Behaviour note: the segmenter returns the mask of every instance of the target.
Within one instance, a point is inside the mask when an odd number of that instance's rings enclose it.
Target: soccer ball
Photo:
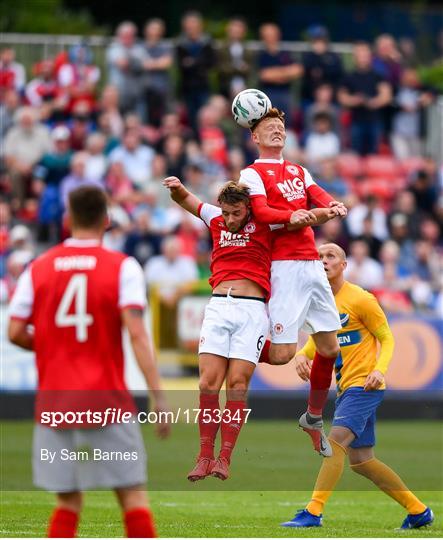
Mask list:
[[[266,114],[272,106],[270,99],[264,92],[256,89],[246,89],[237,94],[232,103],[232,113],[236,122],[241,126],[245,128],[249,128]]]

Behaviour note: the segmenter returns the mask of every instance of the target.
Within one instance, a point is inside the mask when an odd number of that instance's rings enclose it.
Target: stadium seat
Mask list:
[[[420,169],[423,165],[423,159],[420,157],[412,157],[399,161],[400,168],[405,176],[407,178],[414,172]]]
[[[390,180],[378,178],[366,178],[354,184],[355,192],[359,197],[364,198],[370,195],[374,195],[379,198],[382,202],[387,203],[392,199],[397,191],[396,187],[392,181]]]
[[[364,167],[365,175],[370,178],[382,178],[389,179],[394,178],[399,176],[399,167],[397,161],[392,157],[388,156],[374,155],[370,155],[365,158],[364,163]]]
[[[346,179],[352,179],[363,176],[364,171],[363,166],[363,162],[361,157],[355,154],[349,153],[342,153],[337,158],[337,168],[340,175]]]

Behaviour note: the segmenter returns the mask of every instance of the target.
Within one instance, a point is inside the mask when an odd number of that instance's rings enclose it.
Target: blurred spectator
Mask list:
[[[316,235],[316,241],[317,247],[325,243],[336,243],[342,247],[348,253],[349,240],[349,236],[346,232],[345,226],[343,221],[339,219],[330,220],[320,227],[316,227],[314,231]]]
[[[391,223],[394,216],[399,215],[404,216],[406,223],[409,238],[417,239],[419,232],[419,226],[421,213],[417,209],[414,194],[410,191],[400,191],[394,201],[389,218],[389,227],[391,230]]]
[[[26,72],[23,65],[15,61],[15,53],[14,49],[5,46],[0,52],[0,102],[2,102],[6,91],[11,89],[15,90],[19,93],[23,93],[26,82]]]
[[[192,128],[196,133],[197,125],[197,115],[199,110],[205,103],[208,99],[210,94],[209,79],[209,72],[215,65],[216,61],[214,48],[210,37],[203,33],[203,20],[201,14],[196,11],[191,11],[186,13],[182,18],[182,34],[178,40],[176,49],[178,69],[180,74],[182,95],[186,104],[189,120]]]
[[[380,34],[375,41],[375,52],[372,63],[373,68],[382,78],[390,83],[394,91],[396,91],[400,83],[400,79],[402,74],[402,59],[401,54],[397,47],[395,40],[391,34]]]
[[[407,217],[401,213],[397,213],[392,216],[391,221],[391,236],[394,241],[396,241],[400,248],[399,263],[402,267],[412,272],[414,255],[415,251],[414,242],[409,238],[408,233]]]
[[[101,73],[99,67],[93,64],[93,57],[91,48],[84,44],[75,45],[70,48],[68,57],[69,61],[61,66],[58,71],[58,84],[65,94],[67,99],[66,110],[69,115],[72,111],[77,103],[86,101],[92,111],[96,106],[96,88],[99,82]]]
[[[48,120],[50,119],[54,120],[56,111],[61,113],[64,105],[63,99],[55,77],[54,64],[53,60],[48,59],[38,63],[34,68],[36,77],[29,82],[26,86],[25,95],[28,102],[35,108],[39,108],[40,119]]]
[[[336,163],[335,159],[324,159],[320,165],[318,175],[316,179],[317,184],[333,196],[338,199],[342,200],[349,192],[347,184],[340,176],[337,171]]]
[[[92,120],[92,111],[88,102],[84,101],[79,101],[74,106],[72,112],[72,116],[70,124],[71,138],[70,140],[71,148],[76,151],[80,151],[85,149],[86,141],[89,135],[93,130],[94,126]]]
[[[15,290],[19,278],[32,258],[28,252],[24,251],[12,251],[6,261],[6,272],[2,282],[2,289],[6,290],[8,300],[10,300]]]
[[[424,240],[418,240],[415,246],[415,253],[413,271],[413,282],[411,290],[411,298],[418,309],[429,311],[433,305],[434,297],[434,291],[438,289],[441,276],[441,263],[437,254],[433,249],[432,243]]]
[[[46,127],[38,122],[35,111],[30,107],[23,107],[16,112],[15,123],[5,136],[3,151],[6,165],[11,175],[12,189],[12,195],[16,200],[16,204],[22,206],[29,191],[32,171],[35,165],[50,148],[51,144],[49,132]]]
[[[102,134],[105,138],[106,142],[104,151],[106,155],[109,155],[114,149],[120,145],[120,138],[114,135],[112,131],[111,116],[107,113],[103,113],[99,115],[97,123],[98,132]]]
[[[109,135],[118,138],[122,136],[124,127],[123,119],[119,109],[119,97],[118,90],[115,86],[109,85],[103,89],[99,105],[100,116],[106,115],[106,123],[109,124]]]
[[[137,28],[131,21],[126,21],[119,24],[117,28],[115,41],[108,48],[106,54],[106,58],[108,66],[108,79],[109,83],[117,88],[119,95],[119,105],[122,112],[135,111],[144,119],[145,107],[143,89],[143,63],[145,54],[143,46],[136,41]]]
[[[313,119],[313,130],[308,135],[306,139],[305,150],[305,160],[312,169],[314,173],[318,172],[320,162],[325,159],[335,158],[340,153],[340,142],[337,134],[333,132],[331,119],[328,113],[324,112],[318,112]]]
[[[2,102],[0,102],[0,143],[4,137],[13,124],[14,118],[16,112],[20,106],[20,97],[18,93],[15,89],[9,89],[5,91]]]
[[[147,186],[152,176],[152,161],[155,154],[154,150],[150,147],[142,144],[139,133],[133,129],[129,129],[124,133],[122,144],[114,149],[109,156],[109,162],[112,163],[118,161],[122,163],[126,173],[130,179],[138,188],[142,189]]]
[[[157,140],[156,148],[158,152],[163,153],[164,151],[164,142],[168,136],[173,135],[177,135],[183,138],[186,143],[191,137],[192,135],[190,128],[185,127],[181,122],[178,113],[172,112],[164,115],[162,119],[161,118],[160,135],[158,142]]]
[[[355,283],[363,288],[370,290],[379,288],[383,282],[383,272],[380,264],[369,256],[369,248],[366,242],[362,240],[354,240],[350,245],[350,255],[347,260],[347,267],[345,271],[345,278],[353,283]]]
[[[169,135],[164,142],[164,153],[166,160],[166,167],[167,165],[166,174],[168,176],[176,176],[180,178],[183,178],[184,169],[187,163],[184,142],[181,136],[177,135]]]
[[[294,61],[290,53],[281,49],[281,32],[279,27],[273,23],[266,23],[260,26],[259,32],[263,47],[260,51],[257,58],[257,66],[259,70],[259,88],[266,93],[274,106],[286,113],[286,122],[288,127],[292,127],[292,113],[291,82],[300,77],[303,73],[303,67]]]
[[[362,235],[364,231],[364,223],[365,219],[370,218],[372,225],[372,233],[378,240],[383,241],[388,238],[388,232],[386,220],[386,214],[383,208],[381,207],[379,199],[373,195],[369,195],[364,202],[360,202],[349,211],[347,220],[347,224],[351,237],[358,237]]]
[[[150,215],[148,210],[137,211],[135,215],[135,220],[133,228],[129,233],[125,241],[124,252],[128,255],[133,257],[143,266],[152,257],[160,254],[160,250],[162,238],[161,234],[152,230]]]
[[[29,262],[35,257],[36,253],[36,248],[32,236],[31,230],[26,226],[22,224],[17,224],[10,230],[9,235],[9,246],[11,251],[15,252],[19,252],[23,259]]]
[[[100,133],[92,133],[88,138],[86,144],[86,149],[89,155],[86,165],[85,174],[87,178],[98,180],[102,180],[104,178],[107,168],[108,163],[104,152],[106,141],[105,137]]]
[[[398,44],[399,51],[401,56],[403,65],[406,67],[411,67],[413,68],[418,66],[420,62],[418,56],[416,46],[416,41],[409,37],[403,37],[399,39]]]
[[[134,187],[128,176],[126,175],[123,163],[116,161],[110,165],[110,167],[105,179],[105,185],[107,190],[111,197],[112,201],[118,204],[128,212],[132,212],[136,201]]]
[[[369,45],[365,43],[359,43],[354,46],[353,52],[355,64],[355,70],[344,76],[338,92],[338,99],[342,106],[347,107],[351,110],[351,148],[361,155],[377,153],[382,130],[382,121],[380,113],[380,109],[390,102],[392,97],[392,91],[389,83],[380,76],[372,67],[372,55]]]
[[[398,110],[394,115],[393,120],[391,138],[391,145],[396,158],[400,160],[421,154],[421,134],[422,112],[427,107],[433,102],[434,98],[433,94],[421,87],[416,69],[412,68],[406,68],[401,77],[401,82],[396,95],[394,102]]]
[[[206,148],[208,158],[214,161],[223,167],[227,167],[228,157],[227,142],[224,134],[219,125],[221,119],[217,109],[212,105],[206,105],[201,108],[198,115],[198,134],[202,147]]]
[[[63,208],[67,207],[69,193],[77,189],[86,185],[93,185],[103,189],[105,185],[100,181],[95,179],[91,179],[86,176],[86,166],[89,156],[87,152],[77,152],[72,156],[70,166],[70,174],[63,179],[60,188],[60,192]]]
[[[314,101],[307,108],[304,117],[304,128],[306,132],[312,131],[314,119],[318,113],[327,113],[331,119],[332,129],[335,133],[339,134],[339,108],[333,103],[334,91],[332,86],[328,83],[321,83],[316,88],[314,92]]]
[[[333,96],[343,74],[343,69],[341,59],[337,54],[330,49],[329,42],[329,35],[326,27],[315,25],[308,28],[307,32],[311,47],[310,51],[303,53],[302,58],[302,63],[304,69],[301,88],[302,106],[305,108],[314,101],[315,92],[320,85],[328,83],[333,90]]]
[[[167,104],[170,98],[171,88],[171,84],[169,72],[173,59],[173,54],[171,46],[163,42],[165,31],[165,24],[163,20],[158,18],[148,20],[144,29],[145,44],[144,44],[145,56],[143,66],[145,72],[144,81],[145,93],[147,105],[147,122],[157,127],[160,125],[161,119],[167,109]]]
[[[363,228],[362,232],[359,236],[354,239],[359,240],[363,240],[367,245],[369,249],[369,256],[377,261],[379,258],[379,252],[382,245],[382,241],[375,235],[374,230],[374,223],[371,214],[368,214],[363,221]]]
[[[218,52],[218,60],[217,64],[219,76],[219,85],[221,93],[231,100],[239,92],[251,86],[250,82],[253,71],[255,61],[255,57],[254,53],[246,48],[245,39],[247,34],[248,28],[246,21],[241,17],[234,17],[228,20],[226,27],[226,39],[222,44]]]
[[[429,171],[425,169],[421,169],[413,176],[415,176],[410,185],[410,190],[415,198],[417,208],[427,213],[432,213],[437,199],[437,195],[436,176],[433,177]]]
[[[72,156],[72,152],[70,148],[70,133],[67,127],[63,126],[57,126],[51,133],[51,137],[53,144],[53,149],[49,152],[45,154],[34,169],[33,174],[34,179],[33,186],[33,192],[40,196],[38,220],[39,224],[38,240],[44,242],[50,240],[54,243],[60,240],[60,229],[62,213],[62,207],[60,195],[60,185],[63,179],[68,175]]]

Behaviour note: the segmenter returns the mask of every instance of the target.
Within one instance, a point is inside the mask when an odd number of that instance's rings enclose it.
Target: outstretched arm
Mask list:
[[[199,209],[203,202],[197,197],[187,190],[185,186],[181,183],[180,179],[174,176],[166,178],[163,182],[164,186],[169,189],[171,198],[178,204],[183,208],[195,216],[200,217],[199,213]]]

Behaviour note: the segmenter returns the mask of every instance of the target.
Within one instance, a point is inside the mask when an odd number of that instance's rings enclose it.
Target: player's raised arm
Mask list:
[[[202,201],[188,190],[182,183],[179,178],[172,176],[167,178],[163,181],[163,185],[170,191],[170,195],[173,200],[183,208],[195,216],[200,217],[199,213],[199,209],[202,205]]]

